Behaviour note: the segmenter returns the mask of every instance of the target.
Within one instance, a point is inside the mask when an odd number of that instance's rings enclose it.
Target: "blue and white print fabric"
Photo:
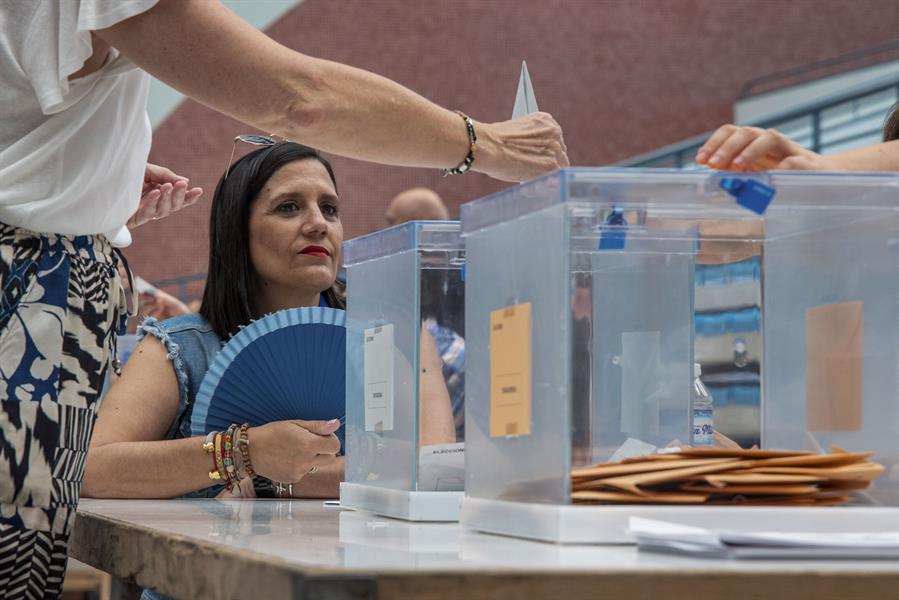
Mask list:
[[[68,538],[79,498],[86,456],[99,403],[99,394],[114,350],[116,331],[124,325],[128,315],[126,292],[117,268],[120,260],[105,238],[97,236],[68,237],[36,233],[0,224],[0,598],[54,598],[60,595],[65,570]]]

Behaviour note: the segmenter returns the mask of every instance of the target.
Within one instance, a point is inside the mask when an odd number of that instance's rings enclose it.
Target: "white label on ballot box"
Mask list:
[[[393,430],[394,400],[394,328],[392,323],[364,330],[364,384],[365,430],[377,432]]]
[[[458,443],[431,445],[422,447],[419,454],[418,491],[464,491],[464,481],[465,445],[463,441]]]

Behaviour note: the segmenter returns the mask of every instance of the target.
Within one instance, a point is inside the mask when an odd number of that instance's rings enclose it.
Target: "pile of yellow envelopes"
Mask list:
[[[829,455],[798,451],[687,448],[669,449],[662,453],[626,459],[615,463],[606,463],[572,470],[572,501],[577,504],[674,504],[800,506],[828,506],[850,502],[851,493],[864,489],[885,470],[883,466],[870,460],[873,452],[849,452],[833,446]]]

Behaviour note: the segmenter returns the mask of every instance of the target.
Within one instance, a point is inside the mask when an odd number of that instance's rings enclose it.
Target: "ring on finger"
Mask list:
[[[318,467],[319,466],[315,465],[311,467],[308,472],[310,474],[316,473],[318,469]]]

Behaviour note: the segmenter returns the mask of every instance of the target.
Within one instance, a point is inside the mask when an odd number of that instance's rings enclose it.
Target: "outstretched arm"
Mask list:
[[[748,171],[758,171],[774,169],[789,170],[866,171],[899,171],[899,141],[886,142],[835,154],[821,155],[802,146],[775,130],[729,124],[721,126],[697,152],[696,162],[719,170]]]
[[[205,105],[268,133],[275,133],[325,151],[367,161],[407,166],[452,167],[460,163],[468,150],[467,130],[459,116],[430,102],[393,81],[362,70],[300,54],[281,45],[246,23],[216,0],[163,0],[146,12],[95,33],[148,72]],[[476,123],[478,142],[474,169],[503,180],[524,180],[568,164],[560,128],[548,114],[538,113],[512,121],[493,124]]]

